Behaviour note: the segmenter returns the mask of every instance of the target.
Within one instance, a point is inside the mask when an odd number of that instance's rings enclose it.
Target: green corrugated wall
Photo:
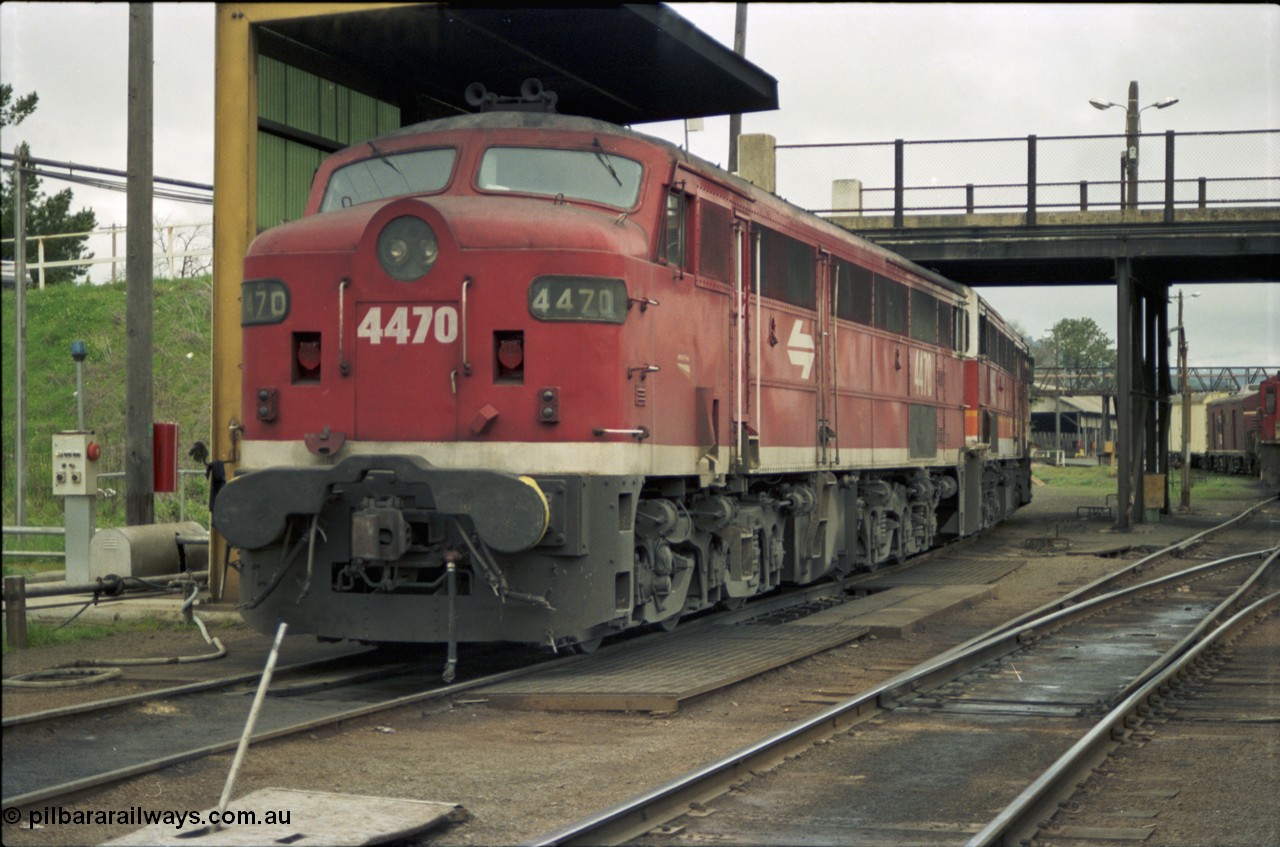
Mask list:
[[[398,107],[267,57],[258,55],[259,113],[261,117],[331,141],[340,146],[347,146],[400,127],[400,112]],[[317,147],[260,130],[258,136],[258,231],[302,216],[314,172],[328,152]]]

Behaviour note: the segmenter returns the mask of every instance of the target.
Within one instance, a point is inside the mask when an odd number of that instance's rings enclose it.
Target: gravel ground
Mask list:
[[[1081,521],[1073,518],[1081,497],[1037,486],[1033,503],[965,552],[1027,561],[998,583],[998,597],[933,618],[905,639],[864,639],[685,703],[674,713],[511,712],[471,702],[405,708],[251,748],[237,781],[236,797],[268,786],[459,803],[470,818],[424,837],[423,843],[447,845],[510,844],[541,835],[727,754],[824,708],[816,693],[863,690],[967,638],[1120,566],[1119,560],[1085,554],[1136,545],[1159,547],[1213,524],[1215,515],[1232,513],[1241,503],[1220,500],[1182,516],[1115,534],[1106,520]],[[64,806],[71,812],[140,807],[151,810],[202,810],[216,806],[232,757],[226,753],[137,778]],[[5,676],[89,656],[155,655],[157,650],[203,650],[203,639],[193,632],[116,634],[103,641],[29,651],[12,651],[4,659]],[[11,845],[63,845],[97,843],[131,832],[130,825],[48,826],[35,830],[5,823],[2,842]],[[265,650],[269,639],[240,627],[223,625],[214,629],[232,651]],[[129,674],[90,693],[47,695],[35,708],[129,692]],[[1026,539],[1054,536],[1070,540],[1070,549],[1056,554],[1028,552]],[[27,694],[19,702],[6,690],[4,714],[34,708]]]

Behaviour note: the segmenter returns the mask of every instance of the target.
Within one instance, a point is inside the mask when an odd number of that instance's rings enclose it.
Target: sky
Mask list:
[[[1130,80],[1139,81],[1141,105],[1178,97],[1178,105],[1143,113],[1143,132],[1275,129],[1280,124],[1280,6],[1273,4],[972,4],[750,3],[745,57],[778,80],[780,110],[743,115],[742,132],[771,134],[782,144],[1117,134],[1124,132],[1123,109],[1095,110],[1088,100],[1125,102]],[[41,101],[35,114],[0,137],[5,153],[26,140],[36,157],[125,170],[126,162],[128,16],[126,3],[6,3],[0,4],[0,80],[13,85],[17,96],[36,90]],[[162,3],[155,5],[155,174],[209,184],[213,182],[214,7],[207,3]],[[1185,318],[1192,366],[1280,366],[1280,282],[1239,285],[1188,285]],[[1100,286],[1072,288],[985,288],[980,293],[1031,336],[1041,338],[1058,319],[1090,317],[1115,339],[1115,290]],[[733,44],[733,3],[673,3],[672,8],[722,44]],[[125,222],[125,194],[75,185],[73,208],[92,207],[101,226]],[[710,117],[689,138],[690,151],[714,163],[728,162],[728,118]],[[155,219],[172,224],[211,221],[211,207],[156,200]],[[681,122],[635,127],[678,143],[685,141]],[[1270,160],[1256,170],[1275,176],[1280,161]],[[67,184],[46,179],[45,192],[59,190]]]

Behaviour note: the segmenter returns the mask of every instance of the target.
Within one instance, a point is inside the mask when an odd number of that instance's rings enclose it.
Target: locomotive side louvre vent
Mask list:
[[[637,383],[635,386],[635,405],[638,407],[642,407],[646,405],[647,399],[647,387],[642,383]]]

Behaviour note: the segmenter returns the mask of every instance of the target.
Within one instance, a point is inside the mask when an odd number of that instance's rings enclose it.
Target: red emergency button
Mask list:
[[[101,453],[100,445],[96,442],[90,442],[86,449],[86,456],[88,460],[93,461],[99,460]]]

